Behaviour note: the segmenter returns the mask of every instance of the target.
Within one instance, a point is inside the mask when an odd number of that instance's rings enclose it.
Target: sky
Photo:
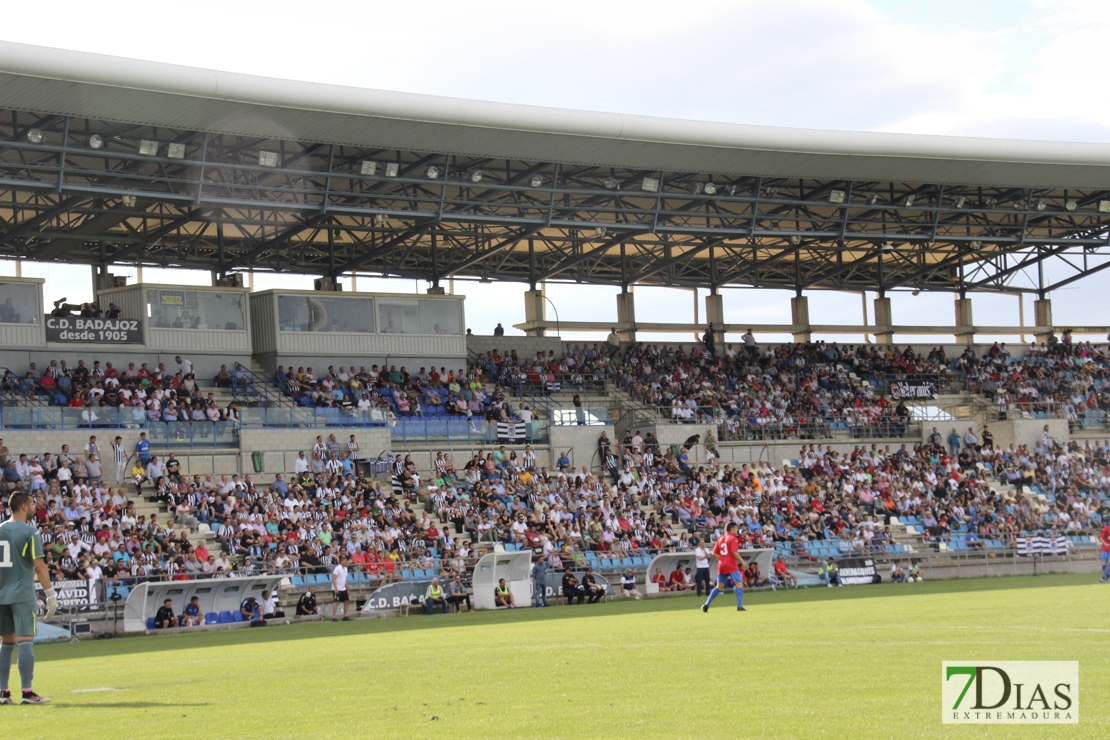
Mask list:
[[[1110,96],[1102,95],[1104,46],[1110,27],[1110,2],[1086,0],[937,0],[915,3],[892,0],[701,0],[697,3],[560,0],[556,3],[486,1],[482,3],[341,1],[244,3],[236,2],[149,3],[140,11],[90,12],[89,4],[56,0],[44,20],[42,6],[10,3],[0,33],[4,40],[274,77],[494,101],[728,122],[806,128],[1095,142],[1110,142]],[[467,324],[480,335],[524,320],[523,285],[455,282],[455,292],[467,295]],[[1055,323],[1104,323],[1110,300],[1097,275],[1052,294]],[[616,317],[615,289],[550,283],[546,291],[563,321]],[[726,319],[731,323],[789,323],[789,292],[724,290]],[[638,288],[636,310],[639,321],[694,321],[696,296],[686,289]],[[89,267],[24,263],[21,274],[46,278],[46,295],[84,301],[92,296]],[[894,323],[953,323],[951,294],[892,295]],[[861,323],[863,303],[859,294],[810,292],[810,318],[826,323]],[[975,323],[1017,325],[1020,301],[1016,296],[974,295]],[[209,274],[146,268],[144,281],[208,285]],[[423,292],[421,282],[358,278],[359,291]],[[254,288],[311,288],[311,277],[258,274]],[[689,339],[685,336],[640,335],[642,340]],[[1032,323],[1032,298],[1024,301],[1026,323]],[[0,262],[0,274],[15,274],[15,264]],[[705,320],[704,291],[700,291],[698,319]],[[112,268],[135,278],[135,268]]]

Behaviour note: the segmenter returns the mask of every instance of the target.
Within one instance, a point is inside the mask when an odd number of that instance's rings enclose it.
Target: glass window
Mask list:
[[[237,292],[215,292],[188,290],[171,290],[147,289],[147,317],[154,328],[196,329],[203,330],[245,330],[245,321],[243,306],[244,295]]]
[[[36,285],[25,283],[10,283],[0,282],[0,323],[34,324],[39,322],[43,314],[43,308],[40,302]]]
[[[425,299],[420,301],[420,311],[421,333],[425,334],[448,335],[462,335],[461,302],[456,300],[441,300]]]
[[[316,295],[278,295],[279,330],[286,332],[344,332],[373,333],[373,299],[365,297],[343,297]]]
[[[379,332],[384,333],[417,334],[421,333],[420,322],[420,299],[379,299]]]

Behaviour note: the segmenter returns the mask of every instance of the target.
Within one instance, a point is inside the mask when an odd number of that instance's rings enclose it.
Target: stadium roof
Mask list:
[[[1022,290],[1042,293],[1109,266],[1110,146],[1102,145],[782,129],[490,103],[271,79],[0,42],[0,255],[99,264],[138,262],[227,271],[251,268],[334,275],[353,270],[436,280],[454,275],[531,282],[550,279],[625,285],[639,283],[857,289]]]

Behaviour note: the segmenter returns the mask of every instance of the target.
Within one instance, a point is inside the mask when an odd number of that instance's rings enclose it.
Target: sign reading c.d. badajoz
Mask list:
[[[942,722],[948,724],[1076,724],[1079,720],[1079,674],[1077,661],[946,661],[942,663]]]
[[[140,321],[129,319],[82,318],[74,316],[59,317],[47,316],[45,326],[47,342],[62,343],[134,344],[143,342]]]

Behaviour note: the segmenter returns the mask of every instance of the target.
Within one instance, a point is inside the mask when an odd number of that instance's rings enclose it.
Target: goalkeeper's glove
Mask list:
[[[55,589],[53,587],[43,590],[46,597],[46,611],[44,619],[49,620],[56,614],[58,607],[58,602]]]

